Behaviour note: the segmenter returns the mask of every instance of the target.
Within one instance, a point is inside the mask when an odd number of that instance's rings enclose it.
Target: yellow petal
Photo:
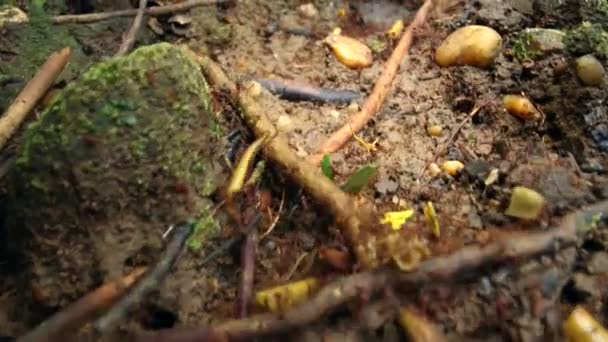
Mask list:
[[[257,303],[272,312],[282,312],[302,302],[310,297],[319,287],[319,281],[315,278],[307,278],[302,280],[264,290],[257,292],[255,298]]]
[[[411,208],[407,210],[403,211],[388,212],[384,213],[384,217],[380,221],[381,224],[390,224],[393,230],[397,230],[401,229],[401,227],[409,218],[413,216],[414,212]]]
[[[509,205],[505,213],[506,215],[523,219],[536,219],[544,206],[545,200],[543,196],[534,190],[520,186],[512,188],[512,192]]]
[[[398,20],[393,23],[393,25],[386,32],[387,36],[392,39],[396,39],[400,37],[403,30],[404,26],[403,20]]]
[[[437,216],[432,202],[428,201],[424,209],[424,214],[427,220],[427,223],[432,232],[435,237],[439,238],[440,236],[440,228]]]
[[[589,313],[583,307],[576,307],[564,323],[563,328],[565,336],[569,342],[608,342],[608,333],[604,327]]]

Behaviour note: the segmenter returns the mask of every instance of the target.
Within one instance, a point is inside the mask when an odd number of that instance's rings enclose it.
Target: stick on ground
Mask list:
[[[62,15],[53,17],[51,21],[55,24],[78,23],[91,23],[118,17],[125,17],[137,15],[139,9],[127,9],[129,10],[124,10],[109,12],[95,13],[76,15]],[[157,16],[186,11],[192,8],[202,6],[228,2],[226,0],[190,0],[166,6],[158,6],[147,8],[145,14],[152,16]]]
[[[30,80],[4,113],[0,118],[0,150],[1,150],[23,121],[29,112],[33,109],[36,104],[43,96],[59,75],[67,63],[71,55],[71,49],[67,47],[57,52],[53,53],[41,67],[34,77]]]
[[[362,294],[370,294],[390,286],[398,286],[405,290],[413,290],[431,282],[458,280],[458,275],[472,272],[484,266],[525,258],[562,249],[576,244],[591,230],[595,229],[600,221],[597,217],[608,218],[608,200],[570,214],[562,218],[558,227],[536,232],[516,232],[484,245],[467,246],[449,254],[429,259],[421,263],[414,271],[404,272],[394,269],[385,269],[350,275],[337,280],[327,285],[308,301],[283,313],[275,314],[261,314],[244,319],[230,320],[214,327],[192,328],[185,328],[166,330],[150,336],[142,336],[141,341],[173,341],[177,342],[194,341],[225,341],[234,339],[258,337],[287,332],[291,330],[314,322],[349,301],[355,299]]]
[[[319,165],[321,160],[325,154],[334,152],[341,148],[353,135],[353,130],[356,134],[368,123],[379,109],[392,86],[393,81],[403,57],[407,55],[413,40],[414,33],[422,24],[426,22],[433,5],[433,0],[425,0],[412,21],[404,32],[398,44],[393,51],[390,57],[384,66],[383,72],[376,82],[371,94],[366,98],[361,110],[350,118],[348,122],[330,136],[328,140],[319,148],[316,154],[309,156],[308,160],[314,165]]]
[[[147,0],[140,0],[139,5],[136,16],[130,29],[124,39],[118,51],[115,55],[115,57],[124,56],[133,48],[144,17],[144,13],[147,5]]]
[[[104,333],[110,330],[134,308],[137,304],[141,303],[145,296],[158,285],[170,270],[182,250],[186,240],[191,234],[192,228],[190,223],[185,223],[174,229],[173,235],[164,252],[159,261],[151,271],[147,274],[114,306],[103,316],[94,323],[95,330],[99,333]]]
[[[76,333],[79,329],[96,316],[113,305],[126,291],[133,283],[143,275],[146,269],[145,267],[141,267],[134,270],[123,278],[103,285],[92,292],[86,295],[63,310],[52,316],[27,334],[19,339],[20,342],[40,342],[64,340],[68,335]]]

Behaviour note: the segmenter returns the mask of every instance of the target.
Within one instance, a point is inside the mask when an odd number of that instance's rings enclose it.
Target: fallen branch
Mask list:
[[[365,244],[367,236],[371,234],[361,229],[363,226],[367,229],[377,228],[377,232],[381,232],[382,227],[377,227],[376,216],[371,206],[362,202],[355,202],[354,199],[321,173],[320,169],[300,159],[290,147],[283,134],[277,134],[277,130],[265,114],[264,109],[259,106],[251,94],[250,87],[244,86],[241,91],[237,91],[237,86],[227,77],[220,67],[207,57],[199,56],[187,49],[182,50],[201,66],[209,82],[221,89],[229,92],[232,98],[237,101],[247,125],[251,128],[256,137],[270,136],[263,146],[263,151],[266,157],[280,166],[306,191],[322,206],[328,209],[333,214],[337,224],[350,242],[352,249],[363,268],[370,268],[375,266],[378,262],[375,255],[371,256],[368,250],[369,246]]]
[[[142,301],[146,295],[158,285],[170,270],[182,250],[186,240],[191,234],[192,228],[190,223],[185,223],[174,229],[172,237],[159,261],[151,271],[147,274],[114,306],[103,316],[94,323],[95,330],[99,333],[105,333],[115,326],[118,321],[124,318],[127,313],[136,305]]]
[[[118,17],[125,17],[137,15],[139,9],[130,9],[126,10],[114,11],[111,12],[95,13],[75,15],[63,15],[52,17],[52,23],[56,24],[75,23],[91,23]],[[147,8],[144,13],[151,16],[158,16],[186,11],[192,8],[202,6],[228,2],[229,0],[189,0],[183,2],[165,6],[158,6]]]
[[[382,74],[376,82],[372,91],[363,104],[362,109],[350,118],[348,122],[335,132],[329,138],[318,150],[316,154],[309,156],[308,160],[314,165],[318,165],[325,154],[331,153],[336,151],[348,141],[353,135],[353,130],[356,134],[368,123],[380,108],[392,86],[393,81],[403,57],[407,55],[413,40],[414,32],[426,21],[430,11],[433,6],[433,0],[426,0],[416,14],[413,20],[408,26],[384,67]]]
[[[130,29],[120,46],[118,51],[115,55],[115,57],[126,55],[133,47],[135,43],[136,38],[141,26],[144,17],[144,13],[146,8],[147,0],[140,0],[139,5],[136,16]]]
[[[236,339],[266,336],[285,332],[314,322],[345,303],[358,297],[363,294],[369,295],[388,286],[398,286],[405,290],[413,290],[431,282],[457,280],[459,275],[466,274],[485,266],[533,256],[554,251],[574,245],[600,222],[600,216],[605,220],[608,216],[608,200],[577,211],[562,218],[559,226],[548,230],[530,233],[516,232],[484,245],[468,246],[446,255],[433,258],[423,262],[412,272],[403,272],[393,269],[385,269],[350,275],[337,280],[327,285],[308,301],[283,313],[258,315],[243,319],[227,321],[214,327],[171,329],[147,336],[142,336],[141,341],[225,341]]]
[[[483,106],[475,106],[467,116],[456,128],[449,138],[439,147],[434,155],[430,161],[426,163],[417,178],[420,179],[430,164],[433,163],[446,152],[453,142],[466,123],[470,121],[479,111]]]
[[[41,67],[34,77],[30,80],[0,118],[0,150],[1,150],[23,121],[27,115],[44,95],[48,89],[59,75],[69,60],[71,53],[71,49],[68,47],[52,54]]]
[[[18,340],[22,342],[33,342],[56,341],[63,340],[76,332],[89,321],[113,305],[126,291],[133,283],[143,275],[146,269],[145,267],[141,267],[134,270],[123,278],[103,285],[51,317],[42,323],[33,330]]]
[[[261,85],[273,94],[279,96],[279,98],[291,101],[307,101],[325,103],[349,103],[360,98],[362,96],[357,92],[349,90],[335,89],[320,88],[298,82],[267,79],[255,79],[253,80]]]
[[[239,290],[239,294],[237,302],[237,317],[243,318],[248,316],[249,303],[250,303],[253,296],[254,277],[256,254],[257,254],[258,234],[257,227],[253,226],[251,230],[247,233],[241,249],[241,276]]]

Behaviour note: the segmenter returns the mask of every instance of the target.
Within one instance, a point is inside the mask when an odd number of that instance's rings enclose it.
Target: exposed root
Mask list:
[[[132,310],[134,306],[141,302],[162,280],[170,270],[182,250],[186,240],[190,235],[192,231],[192,227],[190,223],[185,223],[175,228],[172,237],[160,259],[153,269],[132,288],[127,295],[123,298],[103,316],[94,323],[95,330],[99,333],[105,333],[109,331]]]
[[[141,26],[143,20],[144,14],[146,8],[147,0],[140,0],[138,10],[135,18],[131,27],[129,31],[125,37],[118,51],[115,55],[117,57],[125,55],[132,49],[135,43],[136,38]]]
[[[257,254],[258,236],[257,227],[253,226],[246,236],[241,249],[241,275],[239,291],[239,295],[237,303],[237,317],[243,318],[248,316],[249,303],[250,303],[253,296],[254,277],[256,256]]]
[[[113,305],[126,291],[133,283],[143,275],[146,269],[144,266],[136,269],[121,279],[105,284],[86,295],[63,310],[52,316],[26,335],[20,338],[19,341],[26,342],[33,342],[56,341],[63,340],[76,332],[89,321],[99,314]]]
[[[139,9],[129,9],[127,10],[113,11],[111,12],[95,13],[75,15],[62,15],[53,17],[51,21],[55,24],[76,23],[91,23],[118,17],[125,17],[137,15]],[[186,11],[195,7],[215,4],[227,2],[231,0],[189,0],[183,2],[165,6],[158,6],[147,8],[144,13],[151,16],[157,16]]]
[[[396,286],[404,290],[413,290],[431,282],[458,280],[458,275],[474,271],[484,266],[520,259],[554,251],[574,245],[600,222],[600,216],[605,220],[608,215],[608,200],[580,210],[563,217],[558,227],[538,232],[528,233],[518,232],[503,236],[499,239],[482,246],[478,245],[465,247],[450,254],[429,259],[423,262],[412,272],[404,272],[393,269],[383,269],[355,274],[341,278],[327,285],[308,301],[283,313],[255,315],[245,319],[227,321],[214,327],[173,329],[142,337],[140,341],[224,341],[235,339],[258,337],[287,332],[291,330],[314,322],[345,303],[364,294],[369,295],[388,286]]]
[[[59,75],[67,63],[71,55],[71,49],[67,47],[51,55],[32,79],[27,84],[0,118],[0,150],[1,150],[23,121],[27,115],[44,95],[48,89]]]
[[[351,127],[355,133],[360,131],[372,118],[380,108],[390,89],[403,57],[407,55],[417,28],[425,23],[433,6],[433,0],[426,0],[416,14],[414,19],[404,32],[398,44],[393,51],[390,57],[384,66],[383,72],[375,84],[371,94],[367,98],[363,105],[361,110],[350,118],[349,122],[333,133],[325,143],[319,148],[317,153],[309,157],[309,161],[314,165],[318,165],[325,154],[331,153],[336,151],[348,141],[353,135],[351,131]]]

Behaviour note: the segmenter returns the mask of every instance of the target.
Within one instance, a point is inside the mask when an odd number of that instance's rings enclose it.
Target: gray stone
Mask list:
[[[529,38],[529,42],[531,49],[543,53],[564,51],[565,45],[564,41],[565,33],[559,30],[552,29],[538,28],[529,28],[522,31]]]
[[[592,274],[597,274],[608,273],[608,252],[599,252],[593,254],[587,265],[587,270]]]

